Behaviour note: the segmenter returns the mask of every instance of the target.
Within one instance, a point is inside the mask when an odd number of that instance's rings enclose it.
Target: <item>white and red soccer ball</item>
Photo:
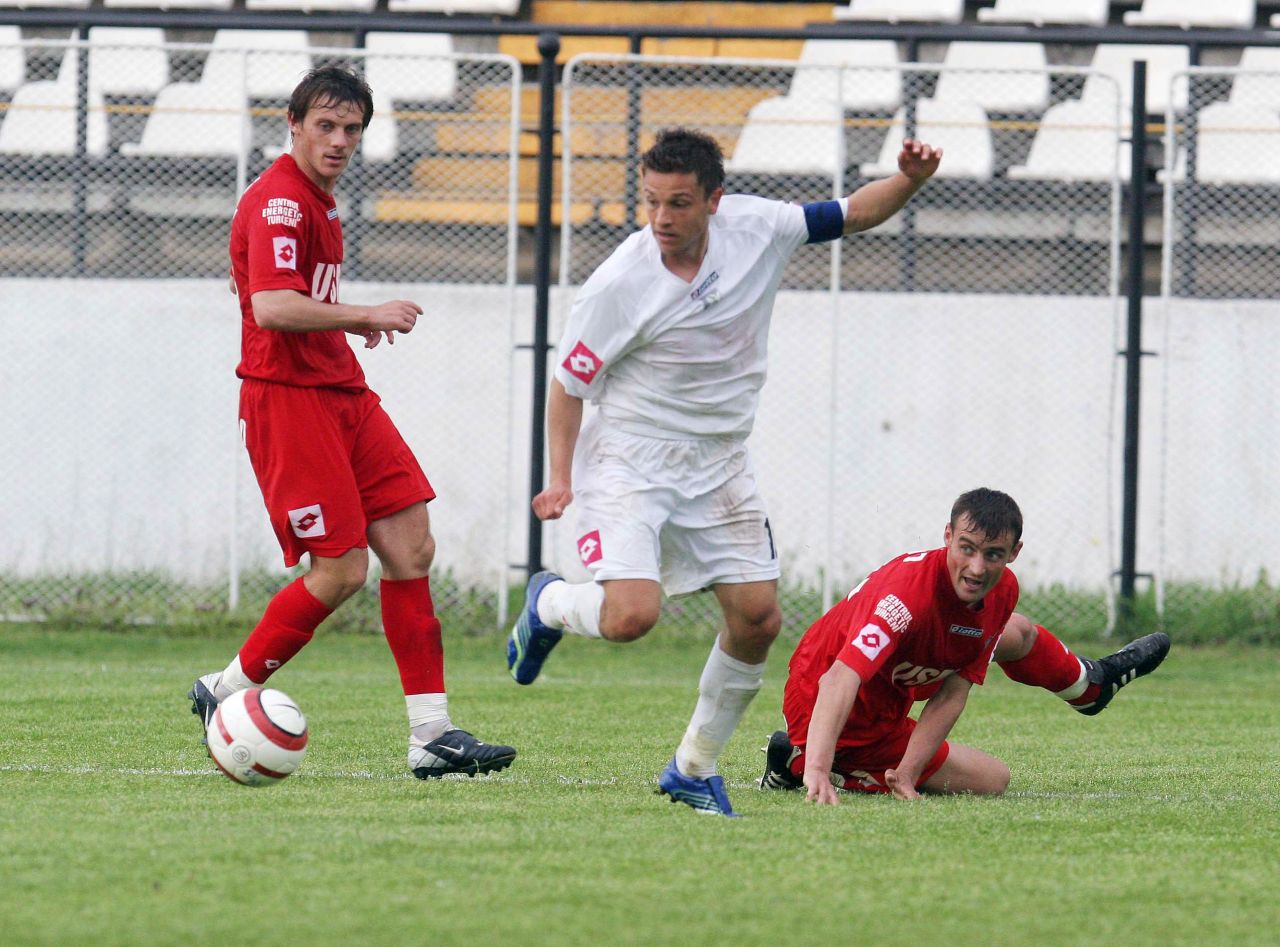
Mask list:
[[[206,732],[209,755],[223,773],[237,783],[256,787],[276,784],[296,770],[305,756],[308,734],[305,718],[296,703],[278,689],[256,687],[236,692],[219,703]]]

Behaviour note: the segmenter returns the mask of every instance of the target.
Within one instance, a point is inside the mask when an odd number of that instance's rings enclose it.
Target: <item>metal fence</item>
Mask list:
[[[1111,76],[1074,69],[961,69],[919,64],[845,65],[837,58],[850,44],[830,43],[830,55],[809,61],[710,60],[632,56],[579,56],[568,63],[563,83],[559,216],[574,223],[561,231],[560,282],[567,288],[550,335],[557,339],[572,291],[643,217],[633,159],[663,127],[689,124],[714,134],[726,152],[727,190],[801,201],[843,196],[869,180],[893,173],[904,135],[944,147],[942,170],[899,217],[861,236],[798,250],[784,277],[772,327],[771,373],[752,444],[783,561],[786,626],[801,631],[817,611],[882,561],[908,548],[936,546],[953,496],[980,483],[1003,487],[1018,498],[1028,517],[1028,549],[1018,569],[1036,617],[1096,629],[1109,624],[1119,453],[1116,410],[1120,183],[1126,160],[1120,89]],[[555,525],[551,545],[557,567],[575,572],[571,524]],[[677,606],[709,622],[715,610],[709,599]]]
[[[1271,589],[1280,566],[1273,538],[1280,511],[1273,474],[1280,465],[1279,416],[1280,386],[1274,366],[1279,355],[1274,301],[1280,281],[1280,169],[1273,157],[1280,140],[1280,61],[1273,50],[1247,49],[1238,70],[1195,68],[1173,76],[1174,101],[1187,102],[1187,108],[1168,111],[1165,137],[1163,298],[1156,312],[1157,388],[1151,391],[1150,436],[1158,481],[1152,483],[1148,536],[1158,555],[1156,575],[1163,608],[1172,615],[1192,613],[1206,589]],[[1270,604],[1265,615],[1247,607],[1228,619],[1238,626],[1260,621],[1274,624],[1274,593],[1253,598]]]
[[[14,63],[19,81],[0,91],[0,315],[10,344],[0,454],[0,615],[164,621],[230,609],[252,614],[287,578],[235,428],[239,306],[227,291],[229,224],[239,193],[289,145],[285,109],[290,91],[310,66],[337,61],[364,70],[375,93],[375,117],[337,195],[346,239],[343,300],[357,303],[412,297],[427,310],[415,333],[361,356],[369,379],[421,460],[441,498],[431,509],[439,546],[436,600],[469,627],[490,625],[505,608],[514,489],[511,401],[515,382],[516,248],[522,194],[518,148],[521,93],[519,64],[506,56],[453,54],[448,37],[416,37],[409,48],[369,38],[368,48],[252,48],[271,36],[221,31],[214,45],[164,44],[161,31],[129,30],[87,42],[28,42],[0,49],[0,75]],[[450,409],[465,391],[467,411]]]

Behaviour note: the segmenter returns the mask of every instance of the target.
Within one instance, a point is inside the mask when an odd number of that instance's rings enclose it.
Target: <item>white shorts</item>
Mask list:
[[[661,439],[610,429],[596,416],[582,428],[575,451],[573,482],[578,527],[577,548],[581,561],[597,581],[620,579],[649,579],[660,582],[668,595],[679,595],[723,584],[775,580],[780,573],[775,544],[744,441],[737,439]]]

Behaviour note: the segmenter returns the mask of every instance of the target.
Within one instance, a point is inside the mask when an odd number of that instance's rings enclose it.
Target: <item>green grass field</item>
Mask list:
[[[403,705],[390,655],[375,636],[322,635],[272,682],[300,702],[312,727],[309,754],[299,773],[272,789],[241,789],[211,769],[183,695],[195,674],[221,666],[239,643],[236,638],[0,628],[0,944],[333,943],[770,944],[793,943],[1082,944],[1271,944],[1280,929],[1280,804],[1275,693],[1280,651],[1178,648],[1156,674],[1132,686],[1096,719],[1081,718],[1048,694],[1011,683],[997,670],[973,698],[953,737],[1000,755],[1014,771],[1009,794],[1000,799],[932,798],[916,803],[846,796],[840,807],[817,809],[796,795],[756,791],[766,735],[778,726],[785,648],[721,765],[742,820],[703,817],[654,795],[654,782],[687,722],[707,644],[652,637],[626,648],[568,639],[535,686],[520,689],[507,678],[499,637],[448,639],[452,716],[484,738],[514,743],[522,754],[510,771],[490,777],[419,782],[406,772]]]

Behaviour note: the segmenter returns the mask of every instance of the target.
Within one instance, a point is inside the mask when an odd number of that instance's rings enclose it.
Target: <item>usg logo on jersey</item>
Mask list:
[[[900,634],[908,627],[912,619],[912,615],[904,603],[893,594],[889,594],[879,601],[875,610],[875,615],[885,620],[894,632]]]
[[[875,624],[867,624],[860,631],[856,633],[851,641],[851,645],[861,652],[870,660],[874,660],[889,643],[891,639],[888,633]]]
[[[310,538],[322,536],[326,533],[322,511],[319,504],[314,504],[288,511],[288,518],[294,534],[300,538]]]
[[[602,546],[599,531],[595,530],[579,538],[577,545],[580,558],[584,566],[589,566],[602,558]]]
[[[587,384],[591,383],[602,366],[600,359],[583,343],[579,341],[564,360],[561,365],[572,375]]]
[[[275,267],[280,268],[297,269],[297,242],[295,238],[283,236],[277,236],[272,239]]]
[[[951,624],[948,630],[950,634],[955,634],[967,637],[976,638],[982,637],[982,629],[955,624]]]

